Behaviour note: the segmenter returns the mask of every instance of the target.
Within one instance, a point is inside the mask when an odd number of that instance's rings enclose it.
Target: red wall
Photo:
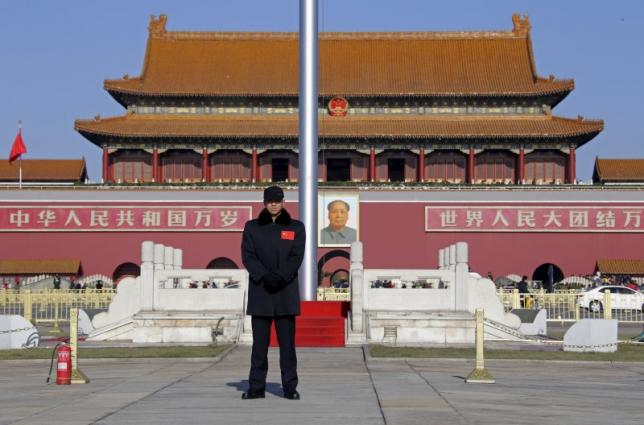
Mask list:
[[[484,275],[490,270],[495,276],[513,273],[531,275],[539,265],[549,262],[559,266],[565,275],[593,273],[597,258],[640,258],[644,239],[644,233],[470,233],[466,232],[430,233],[424,231],[424,208],[428,203],[384,203],[360,202],[360,238],[364,242],[365,268],[437,268],[437,253],[439,249],[459,241],[469,242],[471,269]],[[0,233],[0,259],[62,258],[81,258],[84,274],[102,273],[111,276],[117,266],[126,262],[140,263],[140,243],[147,240],[184,249],[184,268],[205,268],[210,261],[218,257],[227,257],[241,266],[240,251],[241,233],[169,232],[24,232],[18,233]],[[298,216],[296,203],[287,203],[286,207],[294,217]],[[261,204],[253,203],[253,212],[256,217],[261,208]],[[319,249],[320,256],[331,249]],[[240,202],[233,205],[248,205],[248,203]]]

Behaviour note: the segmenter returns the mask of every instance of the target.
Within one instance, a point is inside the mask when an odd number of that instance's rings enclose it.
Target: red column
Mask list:
[[[208,152],[207,148],[204,148],[202,152],[202,181],[207,182],[211,181],[210,180],[210,165],[208,159]]]
[[[376,180],[376,166],[375,155],[375,151],[374,147],[370,147],[370,154],[369,173],[370,181],[373,182]]]
[[[575,148],[571,146],[568,161],[568,183],[570,184],[574,184],[576,177],[576,159]]]
[[[425,153],[424,148],[421,147],[419,151],[418,168],[418,179],[421,183],[425,181]]]
[[[107,147],[103,147],[102,168],[102,178],[104,183],[107,183],[109,178],[109,156],[108,149]]]
[[[519,155],[518,174],[518,179],[517,183],[521,185],[525,178],[525,152],[523,146],[522,148],[521,146]]]
[[[468,154],[467,177],[467,183],[473,183],[475,177],[474,176],[474,172],[475,168],[474,164],[475,160],[474,149],[470,147],[469,156]]]
[[[251,182],[255,182],[259,181],[258,174],[258,162],[257,149],[254,145],[252,149],[251,174]]]
[[[159,163],[158,148],[154,146],[153,150],[152,163],[152,168],[153,178],[154,182],[158,182],[160,181],[159,174]]]

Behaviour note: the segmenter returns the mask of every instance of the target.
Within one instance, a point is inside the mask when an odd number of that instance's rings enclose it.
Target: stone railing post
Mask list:
[[[175,248],[173,251],[173,269],[176,270],[182,270],[183,263],[182,259],[183,255],[183,253],[182,249]]]
[[[165,249],[164,245],[160,244],[154,244],[154,255],[153,260],[154,264],[154,268],[153,268],[155,271],[160,270],[164,270],[164,255]]]
[[[165,270],[172,270],[174,269],[173,265],[174,261],[174,248],[173,248],[169,246],[165,246],[164,249],[164,257],[163,261]]]
[[[155,244],[151,241],[143,241],[141,248],[141,262],[140,273],[141,307],[142,310],[152,310],[153,302],[154,269],[155,249]]]
[[[449,251],[448,247],[446,247],[441,250],[442,251],[443,261],[443,270],[444,270],[448,269],[449,265]]]
[[[438,268],[439,270],[443,270],[444,268],[444,262],[443,249],[439,249],[438,254]]]
[[[154,266],[153,268],[154,272],[161,271],[165,270],[165,246],[162,244],[154,244]],[[152,311],[154,308],[160,288],[156,285],[155,281],[155,277],[153,275],[153,298]]]
[[[456,285],[455,294],[455,309],[459,311],[467,311],[469,306],[469,301],[468,297],[469,289],[469,273],[468,244],[464,242],[459,242],[454,246],[455,250],[455,287]]]
[[[351,282],[350,286],[351,296],[351,328],[353,332],[360,333],[364,332],[363,316],[364,302],[364,278],[363,255],[363,244],[359,241],[351,243],[350,260],[350,276]]]
[[[174,270],[174,248],[169,246],[164,246],[164,270]],[[163,288],[173,288],[173,281],[165,281]]]
[[[448,256],[449,260],[449,269],[453,271],[455,270],[456,266],[456,246],[457,245],[453,244],[448,247],[449,252]]]

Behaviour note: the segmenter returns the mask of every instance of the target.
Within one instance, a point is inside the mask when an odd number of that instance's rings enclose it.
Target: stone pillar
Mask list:
[[[182,260],[182,256],[183,252],[182,249],[174,248],[173,251],[173,270],[182,270],[182,266],[183,264]]]
[[[202,155],[202,181],[205,182],[210,182],[210,165],[208,156],[208,152],[207,148],[203,148]]]
[[[449,251],[448,247],[441,249],[442,253],[443,261],[443,270],[445,270],[449,268]]]
[[[439,249],[438,254],[438,268],[439,270],[443,270],[444,268],[444,264],[443,249]]]
[[[523,145],[520,149],[518,160],[518,167],[517,184],[523,184],[525,180],[525,151]]]
[[[568,158],[568,164],[567,183],[570,184],[574,184],[576,179],[576,158],[575,149],[574,147],[570,147],[570,152]]]
[[[369,176],[371,182],[375,182],[376,180],[376,166],[375,153],[375,149],[373,146],[370,149]]]
[[[259,181],[258,170],[259,169],[258,164],[258,160],[257,149],[254,145],[252,149],[251,162],[251,181],[253,182],[257,182]]]
[[[472,183],[473,183],[475,178],[474,174],[475,166],[475,161],[474,148],[470,146],[469,156],[468,154],[467,171],[467,183],[471,184]]]
[[[153,306],[153,296],[154,274],[155,244],[151,241],[144,241],[141,246],[141,257],[140,278],[141,310],[152,310]]]
[[[165,246],[164,249],[164,270],[173,270],[174,256],[174,250],[173,248],[169,246]]]
[[[164,256],[165,248],[163,244],[154,244],[154,256],[153,260],[154,264],[154,269],[155,271],[160,270],[164,270]]]
[[[455,286],[456,284],[455,293],[455,309],[458,311],[467,311],[469,304],[468,294],[469,290],[469,283],[468,244],[464,242],[458,242],[455,246]]]
[[[364,302],[364,279],[363,256],[363,244],[359,240],[351,244],[350,258],[351,296],[351,330],[356,333],[360,333],[364,332],[363,316]]]
[[[421,183],[425,181],[425,151],[423,147],[421,147],[419,151],[418,164],[418,179]]]
[[[449,260],[449,269],[453,271],[456,267],[456,245],[454,244],[449,246],[449,252],[448,256]]]
[[[158,148],[154,146],[153,151],[152,162],[152,166],[153,180],[156,182],[160,182],[159,169],[159,159]]]
[[[110,177],[109,174],[109,154],[108,149],[107,147],[103,147],[102,166],[102,177],[103,183],[108,183]]]

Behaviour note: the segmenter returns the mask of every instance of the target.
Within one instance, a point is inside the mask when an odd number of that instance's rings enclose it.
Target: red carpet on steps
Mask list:
[[[296,347],[344,347],[345,343],[345,321],[349,308],[349,302],[335,301],[301,301],[301,316],[296,317]],[[271,331],[271,347],[278,347],[278,342],[273,324]]]

